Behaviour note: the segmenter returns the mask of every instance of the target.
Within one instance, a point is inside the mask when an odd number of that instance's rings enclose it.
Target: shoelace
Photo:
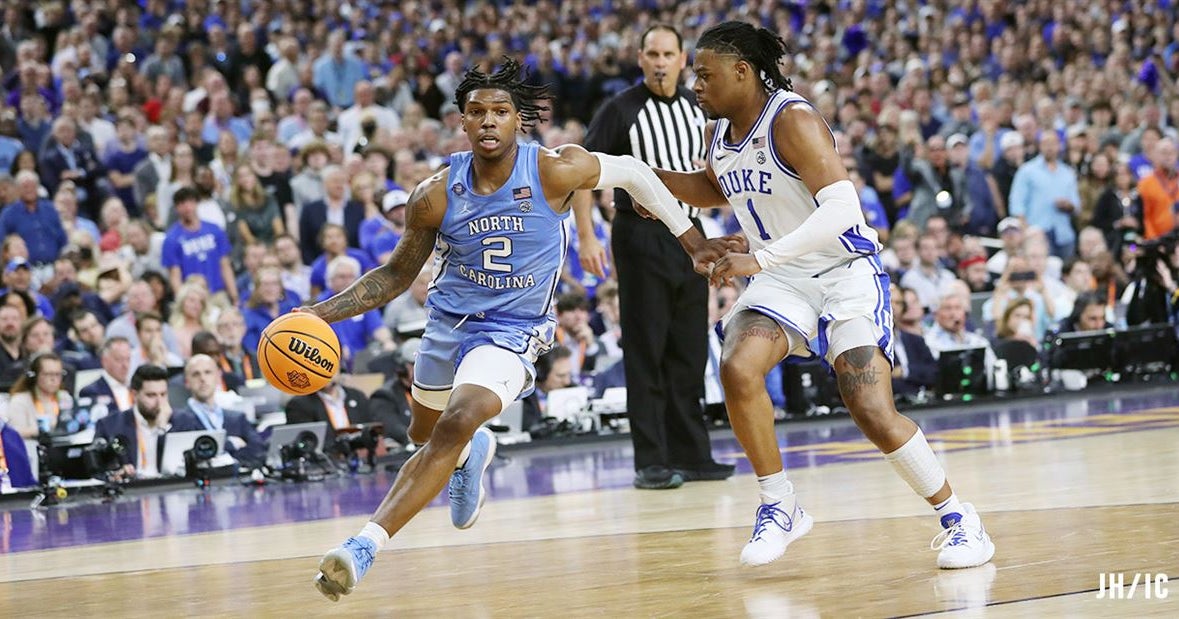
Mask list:
[[[968,542],[967,533],[962,520],[960,520],[952,526],[943,530],[931,541],[930,546],[931,550],[939,550],[946,546],[957,546]]]
[[[778,508],[779,502],[769,504],[763,504],[758,508],[754,531],[751,537],[751,541],[755,541],[759,539],[769,524],[773,524],[785,531],[789,532],[792,528],[792,518],[782,510]]]
[[[464,469],[457,469],[452,475],[449,487],[449,497],[454,498],[460,496],[463,490],[465,490],[468,480],[467,471]]]
[[[357,568],[360,573],[364,573],[371,565],[375,558],[371,547],[354,539],[349,539],[345,545],[358,560]]]

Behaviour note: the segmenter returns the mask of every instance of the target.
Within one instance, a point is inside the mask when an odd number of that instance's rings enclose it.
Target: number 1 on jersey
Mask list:
[[[754,204],[752,199],[747,199],[747,205],[748,209],[757,227],[761,239],[767,241],[771,240],[770,236],[766,231],[764,226],[760,218],[754,208]]]

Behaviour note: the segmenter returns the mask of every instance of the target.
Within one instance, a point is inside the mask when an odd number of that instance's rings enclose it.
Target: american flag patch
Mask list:
[[[521,200],[531,198],[532,196],[531,188],[527,186],[522,187],[514,188],[512,192],[512,196],[514,200]]]
[[[766,140],[765,136],[755,137],[752,141],[752,147],[755,149],[765,148],[766,144]]]

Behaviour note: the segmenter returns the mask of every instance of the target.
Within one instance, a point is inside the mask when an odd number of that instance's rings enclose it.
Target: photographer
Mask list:
[[[125,447],[120,457],[124,468],[119,473],[124,478],[150,478],[160,476],[159,466],[164,444],[163,436],[169,431],[172,412],[168,402],[167,370],[157,365],[141,365],[134,373],[129,384],[133,403],[132,408],[108,416],[97,421],[96,436],[110,442],[119,437]]]
[[[1141,243],[1136,248],[1131,271],[1131,280],[1122,297],[1122,301],[1127,303],[1126,320],[1127,326],[1164,323],[1168,322],[1174,313],[1174,297],[1176,290],[1175,264],[1176,240],[1176,233],[1170,233],[1156,240]]]

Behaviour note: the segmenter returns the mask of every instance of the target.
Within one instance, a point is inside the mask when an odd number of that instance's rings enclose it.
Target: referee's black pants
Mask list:
[[[629,211],[618,210],[612,229],[612,249],[619,287],[621,334],[627,392],[627,407],[634,450],[636,471],[655,465],[677,468],[696,469],[712,462],[709,438],[703,415],[704,373],[707,360],[708,285],[706,279],[694,272],[691,260],[662,222],[645,219]]]

